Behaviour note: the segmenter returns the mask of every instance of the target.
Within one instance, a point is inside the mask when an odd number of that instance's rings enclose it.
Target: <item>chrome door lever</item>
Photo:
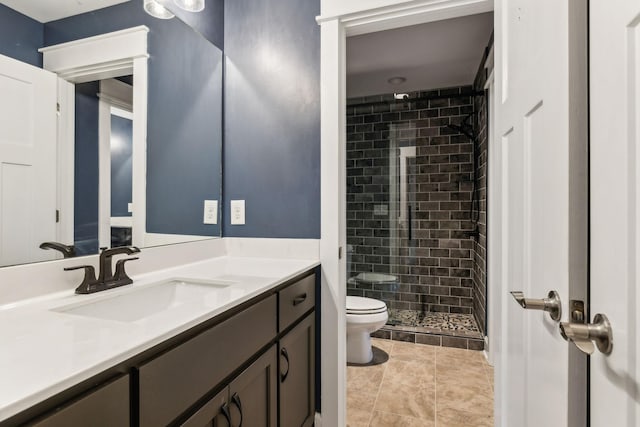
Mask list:
[[[550,291],[548,294],[548,298],[540,299],[535,299],[525,298],[523,292],[519,291],[510,292],[518,304],[525,309],[540,310],[548,312],[552,320],[559,321],[561,318],[562,313],[561,302],[559,295],[556,291]]]
[[[559,326],[561,334],[564,339],[573,343],[582,351],[587,354],[593,354],[596,348],[605,355],[609,355],[612,351],[613,345],[613,341],[611,324],[606,316],[602,314],[596,314],[594,317],[594,322],[590,324],[586,324],[570,322],[561,322]]]

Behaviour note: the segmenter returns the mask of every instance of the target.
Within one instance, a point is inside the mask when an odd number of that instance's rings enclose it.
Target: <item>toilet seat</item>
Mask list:
[[[346,307],[347,314],[354,315],[366,315],[383,313],[387,313],[387,308],[386,304],[382,301],[377,300],[370,298],[361,297],[353,296],[347,296]]]

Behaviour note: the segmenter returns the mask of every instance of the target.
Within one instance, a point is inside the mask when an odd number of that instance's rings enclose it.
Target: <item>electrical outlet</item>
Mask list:
[[[231,225],[245,225],[245,200],[231,200],[230,211],[231,209]]]
[[[204,219],[203,224],[217,224],[218,214],[218,200],[204,200]]]
[[[132,213],[133,211],[133,203],[128,203],[127,205],[128,213]]]

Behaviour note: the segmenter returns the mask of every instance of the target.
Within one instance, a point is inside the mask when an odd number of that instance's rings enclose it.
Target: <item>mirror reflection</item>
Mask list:
[[[75,1],[1,0],[0,5],[0,195],[0,266],[94,254],[102,247],[130,245],[146,247],[220,236],[221,164],[222,124],[222,76],[223,58],[221,48],[222,16],[217,2],[207,0],[205,9],[197,13],[166,6],[173,19],[158,19],[145,12],[145,0],[103,0],[89,5]],[[107,49],[95,51],[96,63],[70,70],[57,67],[50,58],[71,51],[70,46],[128,31],[144,33],[147,55],[132,57],[129,65],[101,59],[118,54]]]

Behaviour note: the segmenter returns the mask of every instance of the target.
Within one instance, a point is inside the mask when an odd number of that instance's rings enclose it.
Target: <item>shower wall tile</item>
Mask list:
[[[353,247],[350,276],[363,272],[374,272],[391,274],[399,278],[398,288],[384,290],[350,281],[347,294],[383,299],[390,308],[451,313],[472,314],[474,306],[475,243],[469,232],[473,227],[470,214],[473,185],[473,145],[467,137],[446,126],[459,124],[474,111],[474,98],[471,85],[409,94],[414,101],[395,103],[392,94],[347,100],[347,243]],[[411,236],[409,236],[408,212],[402,212],[399,193],[399,157],[405,147],[415,147],[415,156],[407,156],[406,168],[407,206],[411,207]],[[392,101],[388,103],[371,104],[371,102]]]

